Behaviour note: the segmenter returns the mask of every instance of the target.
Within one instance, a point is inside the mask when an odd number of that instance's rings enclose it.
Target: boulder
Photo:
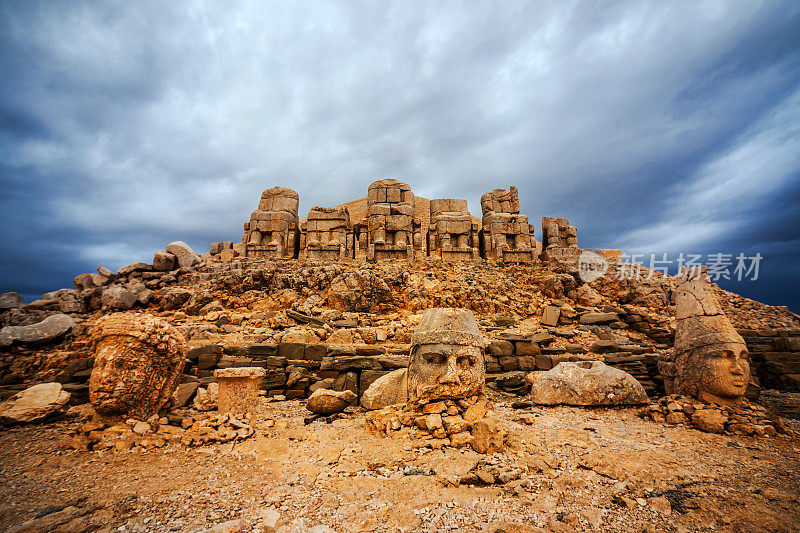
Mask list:
[[[602,304],[603,300],[602,296],[595,290],[586,283],[575,290],[575,299],[581,304],[589,306],[598,306]]]
[[[504,450],[508,439],[508,433],[497,418],[489,417],[483,417],[476,421],[473,426],[472,434],[473,438],[472,442],[472,446],[475,451],[482,454],[493,454]]]
[[[21,294],[14,292],[9,292],[0,295],[0,309],[9,309],[18,308],[22,306],[23,302],[23,298]]]
[[[173,393],[172,396],[173,407],[180,408],[187,406],[194,396],[199,387],[199,382],[190,382],[179,384]]]
[[[42,344],[54,341],[58,339],[67,333],[75,326],[75,322],[70,316],[63,314],[56,314],[48,317],[40,322],[24,326],[7,326],[0,330],[0,346],[9,346],[14,343],[27,344]]]
[[[101,298],[102,308],[105,310],[119,310],[124,311],[132,308],[137,301],[137,296],[124,287],[118,286],[113,286],[103,291]]]
[[[159,251],[154,254],[153,265],[153,270],[158,271],[172,271],[175,267],[176,259],[174,255],[166,251]]]
[[[73,284],[75,289],[79,290],[83,290],[95,287],[92,279],[91,274],[85,273],[77,276],[73,278]]]
[[[162,308],[166,310],[173,310],[180,309],[183,305],[189,301],[193,293],[190,289],[179,287],[171,287],[165,291],[161,304]]]
[[[405,403],[407,399],[407,368],[400,368],[382,376],[372,383],[362,395],[361,402],[362,407],[369,410],[377,410],[392,405]]]
[[[103,266],[99,266],[96,271],[105,277],[112,282],[119,278],[119,274]]]
[[[200,257],[192,249],[189,245],[182,241],[176,241],[171,243],[166,247],[166,251],[174,255],[175,256],[178,267],[191,267],[201,262]]]
[[[356,394],[349,390],[337,391],[326,389],[319,389],[312,394],[308,399],[306,405],[307,409],[315,414],[328,415],[340,412],[350,405],[357,398]]]
[[[86,300],[77,289],[72,289],[70,290],[65,290],[59,294],[58,298],[59,306],[59,310],[63,313],[84,313],[87,311]]]
[[[52,382],[32,386],[16,394],[0,405],[0,422],[7,423],[25,423],[34,422],[46,418],[59,410],[67,404],[71,395],[63,389],[60,383]]]
[[[614,405],[634,405],[648,402],[648,397],[641,384],[631,375],[621,370],[609,366],[599,361],[579,361],[577,362],[562,362],[549,371],[540,373],[532,385],[531,395],[533,403],[543,405],[564,405],[587,406]]]
[[[728,418],[721,410],[712,408],[696,409],[691,416],[691,423],[697,428],[703,431],[720,434],[725,432],[725,424],[728,420]]]

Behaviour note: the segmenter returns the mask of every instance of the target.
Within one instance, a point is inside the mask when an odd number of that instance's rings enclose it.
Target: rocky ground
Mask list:
[[[792,531],[800,529],[800,421],[788,420],[793,435],[761,438],[719,435],[646,421],[636,416],[637,409],[511,408],[517,398],[494,394],[497,417],[516,422],[514,450],[487,456],[451,448],[433,450],[411,432],[392,439],[373,436],[364,429],[364,412],[351,407],[346,418],[303,425],[307,412],[302,401],[261,402],[258,420],[275,420],[271,428],[256,421],[257,435],[241,442],[187,449],[178,442],[148,451],[79,452],[68,448],[69,434],[81,424],[67,419],[42,425],[16,427],[0,431],[0,525],[9,530],[26,523],[20,530],[191,531],[270,531],[283,523],[285,531],[325,530],[354,531]],[[800,405],[800,394],[771,394],[785,404]]]

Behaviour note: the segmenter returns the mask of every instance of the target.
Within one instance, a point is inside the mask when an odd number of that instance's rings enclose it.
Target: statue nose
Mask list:
[[[733,374],[743,375],[745,370],[744,365],[748,363],[743,359],[739,357],[734,357],[734,363],[731,370]]]
[[[439,383],[454,383],[458,382],[458,369],[456,364],[454,360],[448,360],[445,372],[441,378]]]

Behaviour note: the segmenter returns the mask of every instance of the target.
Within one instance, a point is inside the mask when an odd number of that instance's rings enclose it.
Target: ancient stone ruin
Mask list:
[[[670,358],[663,358],[660,363],[665,379],[666,391],[671,394],[643,411],[642,415],[654,420],[690,424],[704,431],[719,433],[726,431],[744,435],[773,435],[784,430],[783,424],[775,416],[769,416],[762,407],[751,404],[745,397],[751,378],[750,358],[747,345],[728,319],[713,291],[706,267],[691,270],[684,269],[679,277],[676,293],[676,326],[674,352]]]
[[[170,324],[151,315],[127,313],[118,313],[101,318],[95,325],[92,335],[95,357],[90,382],[90,398],[96,413],[106,420],[131,418],[145,420],[158,413],[173,394],[180,378],[186,356],[185,339]]]
[[[368,414],[366,423],[369,430],[378,435],[388,435],[403,428],[425,432],[429,444],[435,448],[445,446],[462,447],[471,445],[478,453],[493,453],[504,449],[508,434],[498,421],[486,415],[493,407],[484,394],[485,372],[482,350],[486,345],[473,314],[466,309],[434,308],[426,311],[411,340],[411,351],[406,379],[407,393],[405,404],[387,407]]]
[[[543,238],[542,242],[543,252],[548,257],[557,257],[562,258],[577,255],[580,251],[577,245],[577,230],[574,226],[570,226],[568,220],[563,218],[542,217],[542,232]]]
[[[315,206],[303,220],[298,217],[299,195],[295,191],[281,187],[274,187],[263,192],[258,208],[244,225],[245,231],[241,243],[219,242],[211,244],[211,256],[223,261],[230,261],[236,257],[255,258],[311,259],[325,261],[367,261],[424,259],[428,257],[448,261],[474,261],[482,259],[511,263],[532,263],[537,261],[544,250],[548,257],[567,258],[577,253],[577,232],[565,219],[544,217],[543,222],[544,247],[534,237],[534,227],[528,223],[528,217],[521,214],[517,188],[494,189],[481,197],[482,220],[470,215],[466,200],[454,199],[427,199],[415,196],[408,184],[394,179],[382,179],[372,183],[365,198],[334,207]]]
[[[348,210],[344,207],[326,208],[317,206],[310,211],[307,220],[301,224],[300,257],[306,259],[312,259],[336,261],[354,258],[354,233]]]
[[[644,270],[639,278],[615,276],[619,251],[578,249],[575,228],[565,219],[544,217],[540,244],[520,207],[516,188],[484,194],[481,219],[471,215],[463,199],[425,199],[397,180],[380,180],[369,188],[368,196],[334,207],[316,207],[300,219],[298,193],[282,188],[268,189],[246,226],[242,242],[217,242],[204,254],[176,240],[145,262],[75,276],[72,287],[53,291],[26,305],[14,292],[0,298],[0,427],[0,455],[5,483],[0,484],[0,525],[21,525],[23,530],[360,531],[393,530],[580,531],[675,530],[782,529],[798,520],[796,472],[800,409],[800,319],[787,309],[749,300],[710,284],[708,277],[678,278]],[[576,258],[591,250],[600,267],[588,281]]]
[[[481,204],[483,214],[483,243],[484,257],[491,260],[523,263],[534,262],[538,256],[536,244],[532,236],[534,230],[528,223],[528,217],[520,214],[520,208],[517,188],[513,186],[507,191],[499,188],[482,195]]]
[[[479,226],[467,210],[467,201],[455,199],[440,199],[430,201],[430,208],[429,255],[447,261],[472,260],[479,259]]]
[[[373,183],[369,186],[367,201],[367,216],[359,238],[359,248],[369,262],[384,259],[414,259],[415,240],[419,242],[419,237],[415,235],[415,198],[408,184],[392,179],[384,179]]]
[[[296,258],[299,251],[300,232],[298,215],[299,197],[298,193],[293,190],[281,187],[274,187],[263,192],[257,210],[252,213],[249,221],[244,224],[244,234],[242,240],[244,247],[244,256],[249,257]]]
[[[408,371],[408,400],[413,403],[420,404],[446,399],[461,399],[480,394],[483,389],[485,381],[485,370],[482,352],[485,343],[472,313],[464,309],[435,308],[426,311],[411,340],[411,353]]]

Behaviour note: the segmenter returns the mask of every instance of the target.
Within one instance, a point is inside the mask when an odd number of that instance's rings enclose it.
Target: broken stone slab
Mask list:
[[[118,274],[122,277],[125,277],[129,275],[134,272],[153,271],[153,266],[149,264],[139,261],[137,261],[123,267],[118,270]]]
[[[561,311],[558,307],[550,305],[545,307],[543,311],[541,321],[540,319],[540,324],[548,326],[556,326],[560,317]]]
[[[580,323],[585,325],[602,324],[607,324],[613,322],[619,321],[619,317],[617,313],[586,313],[580,316]]]
[[[7,326],[0,330],[0,346],[9,346],[15,343],[24,344],[43,344],[57,340],[69,332],[76,324],[74,320],[69,316],[65,314],[56,314],[48,317],[40,322],[24,326]]]
[[[172,396],[173,406],[175,408],[181,408],[187,406],[193,398],[199,387],[199,382],[191,382],[179,384]]]
[[[324,321],[319,319],[291,309],[286,309],[286,316],[300,322],[311,324],[319,326],[323,326],[325,323]]]
[[[374,358],[369,356],[345,355],[324,357],[321,364],[321,370],[357,370],[380,369],[381,367],[378,361]]]
[[[400,368],[389,373],[379,378],[370,385],[362,395],[361,402],[361,406],[369,410],[375,410],[401,403],[405,403],[407,399],[407,368]]]
[[[70,398],[70,393],[63,390],[62,385],[56,382],[50,382],[32,386],[14,395],[0,405],[0,422],[9,424],[16,423],[27,423],[39,421],[57,412],[67,404]]]
[[[261,383],[266,377],[266,369],[259,367],[234,367],[236,368],[219,369],[214,371],[214,376],[217,380],[218,386],[218,409],[220,413],[239,413],[252,412],[258,407],[259,391]]]
[[[0,295],[0,309],[12,309],[21,307],[23,304],[23,298],[21,294],[14,292],[10,292]]]
[[[350,390],[336,391],[328,389],[319,389],[312,394],[308,399],[306,405],[307,409],[315,414],[324,415],[328,415],[340,412],[356,400],[356,394]]]
[[[586,406],[615,405],[636,405],[648,402],[648,397],[642,385],[631,375],[621,370],[609,366],[599,361],[585,361],[569,362],[565,361],[546,372],[538,373],[531,390],[531,396],[533,403],[541,405],[563,405]]]

